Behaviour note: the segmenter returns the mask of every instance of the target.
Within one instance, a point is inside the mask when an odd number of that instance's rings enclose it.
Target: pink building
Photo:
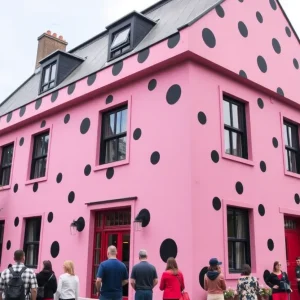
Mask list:
[[[185,276],[186,287],[192,299],[204,299],[203,279],[208,261],[213,255],[221,260],[228,286],[235,287],[242,264],[249,263],[262,285],[275,260],[279,260],[293,281],[293,288],[296,292],[294,268],[296,256],[300,255],[299,231],[300,209],[300,154],[299,141],[300,99],[299,40],[277,0],[163,0],[140,13],[134,12],[108,26],[105,31],[67,53],[64,39],[48,32],[39,37],[37,64],[32,76],[0,105],[0,136],[1,170],[0,175],[1,271],[11,262],[14,250],[24,248],[27,255],[27,265],[39,271],[43,260],[50,259],[59,275],[64,259],[74,260],[80,279],[80,295],[84,298],[95,297],[93,288],[96,270],[100,262],[105,259],[107,245],[117,245],[120,259],[131,269],[138,260],[137,254],[140,248],[148,249],[150,261],[157,267],[159,277],[164,270],[166,258],[174,255]],[[124,287],[124,299],[133,299],[133,289]],[[161,299],[162,293],[155,287],[154,299]]]

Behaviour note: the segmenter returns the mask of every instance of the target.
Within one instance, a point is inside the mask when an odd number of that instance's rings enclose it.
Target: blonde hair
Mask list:
[[[68,260],[64,262],[64,266],[65,272],[69,274],[74,276],[75,274],[74,269],[74,265],[73,261]]]

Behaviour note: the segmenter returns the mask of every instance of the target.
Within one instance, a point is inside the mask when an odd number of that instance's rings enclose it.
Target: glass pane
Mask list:
[[[126,29],[116,34],[114,38],[113,42],[111,46],[111,50],[112,49],[126,42],[127,42],[129,36],[130,28],[126,28]]]
[[[242,267],[246,262],[246,244],[242,242],[236,242],[235,245],[235,254],[236,252],[235,259],[236,264],[235,267],[237,269],[242,269]]]
[[[248,237],[247,214],[243,212],[239,211],[236,211],[236,221],[235,219],[236,225],[236,237],[239,238],[247,239]]]
[[[117,146],[118,140],[116,139],[114,140],[113,140],[106,142],[105,151],[105,163],[114,162],[112,161],[117,161]]]
[[[235,128],[242,129],[242,107],[235,104],[232,104],[232,122],[233,120],[232,126]]]
[[[7,167],[7,168],[1,170],[2,174],[1,175],[1,185],[4,186],[9,185],[10,179],[11,167]]]
[[[127,272],[129,272],[129,266],[130,248],[130,234],[123,234],[122,239],[122,244],[123,242],[122,249],[122,260],[125,265],[127,269]],[[123,286],[123,296],[127,297],[128,295],[128,284],[127,284]]]
[[[123,110],[118,112],[117,115],[117,123],[116,134],[118,134],[126,132],[127,124],[127,109],[125,109]]]
[[[288,129],[285,123],[284,126],[284,131],[283,129],[284,133],[284,137],[285,145],[289,145],[288,141],[288,137],[287,132]]]
[[[99,265],[100,263],[100,250],[95,250],[94,255],[94,263],[95,265]]]
[[[124,137],[119,139],[118,154],[118,160],[122,160],[126,159],[126,137]]]
[[[230,154],[231,154],[230,143],[230,133],[229,131],[225,129],[224,131],[225,145],[225,153]]]
[[[290,165],[288,152],[290,151],[286,150],[285,151],[285,155],[286,169],[288,171],[290,171]]]
[[[96,233],[96,235],[95,248],[97,248],[97,249],[101,248],[101,233]]]
[[[291,127],[291,137],[290,141],[292,144],[291,146],[296,149],[298,149],[299,145],[298,147],[298,136],[297,127],[293,127],[295,126]]]
[[[108,237],[108,246],[114,245],[118,249],[117,241],[118,239],[118,234],[109,234]]]
[[[241,134],[235,133],[236,132],[231,132],[232,136],[232,142],[233,150],[232,154],[236,156],[242,157],[243,156],[242,146],[242,138]]]
[[[288,169],[289,171],[297,173],[297,168],[296,153],[288,150],[287,152],[288,154]]]
[[[224,124],[231,126],[230,115],[230,106],[229,102],[224,100],[223,103],[223,110]]]
[[[44,177],[46,173],[46,170],[47,158],[45,157],[46,158],[42,158],[35,161],[34,166],[33,178],[37,178]]]
[[[43,135],[37,136],[35,138],[35,145],[34,154],[34,158],[37,158],[44,155],[47,155],[48,151],[49,137],[48,133],[47,135]]]
[[[51,75],[50,81],[53,81],[55,79],[56,71],[56,64],[54,64],[53,66],[52,64]]]
[[[108,114],[104,116],[104,136],[105,138],[114,135],[115,131],[115,115],[113,112],[112,114]]]
[[[13,153],[13,145],[8,145],[10,146],[3,147],[2,162],[2,166],[4,166],[11,165],[12,161]]]
[[[27,219],[26,222],[26,235],[25,242],[39,242],[40,238],[40,234],[41,220],[40,218],[36,219]]]
[[[233,242],[228,242],[228,259],[229,269],[233,269],[234,267],[234,259],[233,244],[234,246]]]
[[[96,216],[96,227],[102,227],[102,215],[103,217],[102,213],[97,213]]]
[[[54,86],[54,81],[49,84],[49,88],[53,88]]]
[[[50,70],[50,66],[48,67],[44,70],[44,77],[43,84],[45,84],[49,82]]]
[[[234,215],[232,210],[228,210],[227,213],[227,233],[228,237],[235,237],[234,226],[235,226],[235,222]]]
[[[48,85],[46,85],[42,87],[42,92],[46,91],[48,89]]]

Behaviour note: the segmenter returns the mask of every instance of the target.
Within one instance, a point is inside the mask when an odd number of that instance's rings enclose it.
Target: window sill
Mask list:
[[[254,166],[254,162],[251,160],[246,159],[242,158],[232,155],[226,154],[227,153],[222,153],[222,157],[225,159],[226,159],[240,163],[251,166]]]
[[[0,191],[9,190],[11,187],[11,185],[5,185],[7,186],[2,186],[0,187]]]
[[[288,176],[293,177],[299,179],[300,179],[300,174],[296,173],[295,173],[288,171],[285,170],[285,175]]]
[[[101,165],[98,165],[94,167],[93,171],[95,172],[106,169],[120,166],[129,164],[129,159],[124,160],[105,164]]]
[[[226,280],[238,280],[241,276],[241,274],[239,273],[230,273],[226,272],[225,277]],[[259,278],[257,273],[256,273],[251,273],[251,276],[256,277],[258,280]]]
[[[47,177],[39,177],[41,178],[36,178],[31,180],[27,180],[25,183],[25,185],[28,185],[40,182],[47,181]]]

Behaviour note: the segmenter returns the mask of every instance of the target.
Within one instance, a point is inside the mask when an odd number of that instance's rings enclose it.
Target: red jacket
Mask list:
[[[185,289],[184,280],[182,273],[178,270],[178,275],[174,275],[172,271],[168,270],[168,271],[163,272],[160,284],[160,290],[164,291],[163,295],[163,299],[180,299],[182,294],[181,292]]]

